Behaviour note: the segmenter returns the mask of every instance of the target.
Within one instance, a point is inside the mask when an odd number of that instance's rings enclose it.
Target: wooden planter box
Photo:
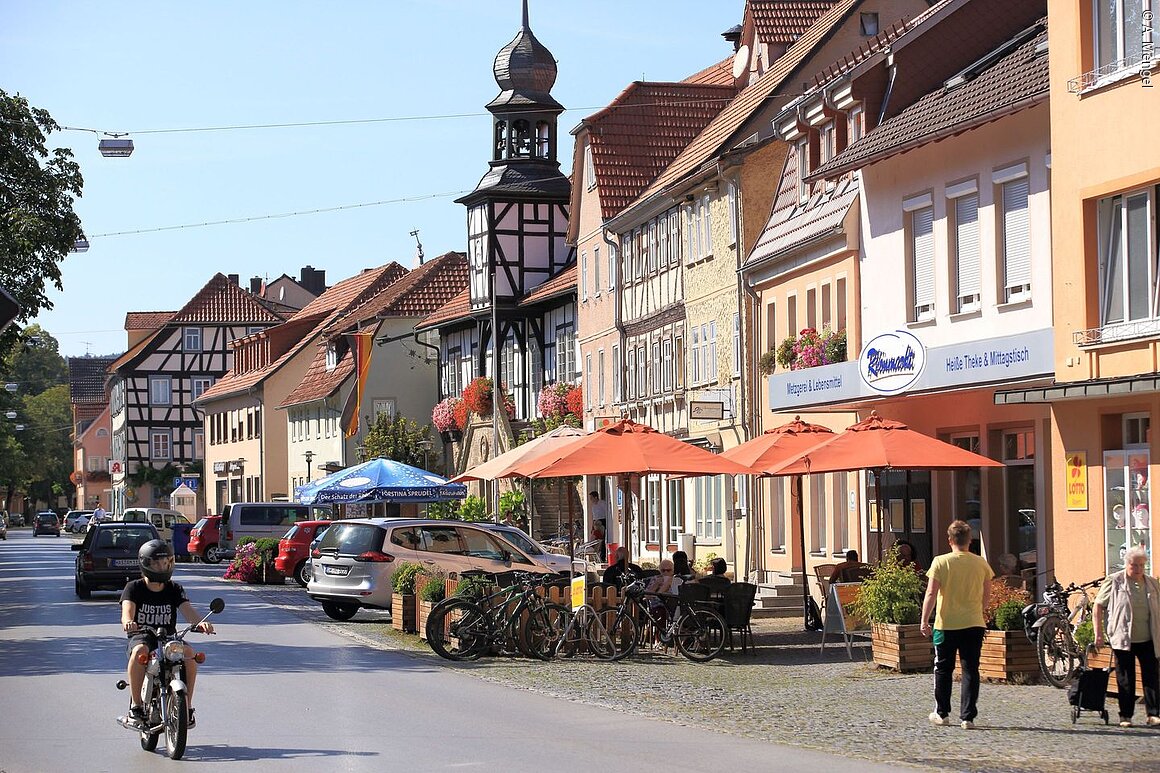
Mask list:
[[[929,670],[933,667],[934,655],[932,639],[922,635],[918,624],[902,625],[883,623],[872,623],[871,628],[873,661],[877,664],[900,671],[912,671]]]
[[[391,609],[392,613],[392,629],[415,634],[417,622],[417,597],[413,594],[393,593]]]
[[[1118,695],[1119,688],[1115,673],[1115,659],[1110,646],[1104,645],[1088,656],[1088,667],[1093,668],[1106,668],[1110,670],[1108,686],[1108,695]],[[1144,695],[1141,670],[1137,661],[1135,671],[1135,693],[1138,698]]]
[[[980,678],[997,681],[1017,681],[1022,684],[1037,681],[1039,673],[1039,666],[1036,648],[1028,639],[1023,630],[1005,631],[987,630],[983,642],[980,661]],[[961,675],[961,669],[956,665],[955,675]]]
[[[424,640],[427,640],[426,629],[427,619],[432,609],[437,602],[433,602],[418,600],[416,610],[416,627],[419,637]]]
[[[262,584],[277,585],[282,585],[285,583],[286,575],[274,568],[272,561],[268,563],[263,563],[262,568],[261,580]]]

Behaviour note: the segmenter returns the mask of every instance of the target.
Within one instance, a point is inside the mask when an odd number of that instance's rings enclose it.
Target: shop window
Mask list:
[[[1003,432],[1002,441],[1003,460],[1006,465],[1006,506],[1007,552],[1015,553],[1026,565],[1036,563],[1036,540],[1038,519],[1036,509],[1035,470],[1035,436],[1032,430]]]
[[[1150,451],[1146,448],[1104,452],[1104,456],[1106,559],[1107,574],[1124,569],[1124,555],[1131,546],[1142,546],[1148,551],[1147,573],[1151,574],[1152,533],[1150,521],[1150,487],[1149,483]]]

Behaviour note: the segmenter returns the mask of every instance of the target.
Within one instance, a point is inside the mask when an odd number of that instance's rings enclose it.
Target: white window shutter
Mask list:
[[[957,292],[960,302],[970,302],[970,297],[980,295],[980,268],[978,210],[978,197],[976,193],[955,199],[955,213],[957,265]]]
[[[934,286],[934,251],[933,228],[933,207],[926,207],[915,211],[911,215],[911,230],[914,291],[915,319],[926,319],[933,315],[933,308],[935,295]]]
[[[1029,180],[1025,177],[1002,184],[1002,191],[1005,288],[1009,291],[1021,289],[1030,285],[1031,274],[1030,233],[1028,210]]]

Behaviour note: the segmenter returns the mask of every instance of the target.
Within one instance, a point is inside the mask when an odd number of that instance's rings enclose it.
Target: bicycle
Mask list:
[[[511,583],[497,592],[478,600],[462,597],[452,597],[439,602],[430,613],[426,626],[428,643],[436,654],[453,661],[475,660],[491,650],[499,654],[522,653],[528,657],[546,660],[552,656],[570,617],[568,610],[561,605],[549,602],[536,591],[548,584],[549,575],[514,571],[496,575],[480,572],[464,573],[460,576],[492,577],[496,584]]]
[[[1062,689],[1068,686],[1078,673],[1084,662],[1084,653],[1075,640],[1075,631],[1086,622],[1091,621],[1093,602],[1086,590],[1101,585],[1104,577],[1079,585],[1072,583],[1065,588],[1057,581],[1050,584],[1043,592],[1043,602],[1029,604],[1024,610],[1025,633],[1036,647],[1040,670],[1045,680],[1054,687]],[[1069,598],[1076,593],[1080,598],[1073,610],[1070,605]]]
[[[627,584],[624,591],[624,597],[616,607],[605,612],[605,616],[612,615],[611,623],[605,626],[611,636],[615,652],[611,660],[620,660],[634,653],[640,647],[641,625],[636,621],[642,616],[648,625],[657,632],[662,644],[674,643],[678,652],[693,662],[706,662],[718,656],[724,647],[728,629],[724,617],[706,602],[693,602],[677,598],[672,614],[668,613],[669,607],[667,603],[675,600],[670,596],[648,592],[644,579],[634,579],[630,573],[626,573]],[[661,603],[649,603],[650,598]]]

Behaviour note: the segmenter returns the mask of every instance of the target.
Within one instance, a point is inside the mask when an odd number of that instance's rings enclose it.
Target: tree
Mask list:
[[[430,437],[430,425],[419,426],[414,420],[410,420],[400,415],[393,418],[384,413],[379,415],[374,424],[367,433],[363,444],[366,452],[366,459],[383,458],[390,459],[423,469],[429,461]]]
[[[71,408],[68,385],[58,385],[24,399],[27,417],[21,439],[27,458],[35,462],[27,467],[30,475],[26,480],[28,497],[54,503],[56,498],[63,495],[71,498],[75,488],[68,478],[73,469],[71,431]]]
[[[18,340],[12,343],[3,361],[5,377],[19,386],[19,394],[26,396],[37,395],[54,386],[68,384],[68,372],[66,360],[60,355],[58,341],[36,323],[23,329]]]
[[[40,311],[54,306],[46,295],[45,286],[50,280],[57,290],[63,290],[59,265],[83,234],[80,220],[73,209],[74,200],[82,195],[83,180],[71,150],[60,148],[48,151],[45,137],[60,128],[45,110],[31,107],[25,98],[0,90],[0,283],[21,306],[20,320],[35,318]],[[0,350],[7,349],[20,333],[10,327],[0,339]]]

